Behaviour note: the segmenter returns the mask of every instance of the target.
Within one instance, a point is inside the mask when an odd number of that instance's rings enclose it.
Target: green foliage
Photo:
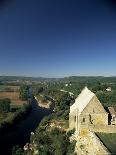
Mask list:
[[[44,155],[72,155],[74,153],[75,145],[75,141],[71,143],[70,142],[69,138],[71,133],[75,132],[73,131],[72,130],[70,134],[68,133],[67,135],[64,131],[57,129],[59,128],[53,128],[53,129],[49,131],[45,129],[44,130],[40,130],[41,124],[38,129],[37,129],[35,134],[31,140],[31,141],[35,140],[34,141],[37,145],[37,149],[39,150],[39,154]],[[45,119],[44,122],[45,124]]]
[[[10,106],[11,102],[10,99],[6,98],[4,99],[0,99],[0,112],[9,112],[10,110]]]
[[[37,132],[35,136],[35,141],[38,146],[39,154],[44,154],[48,155],[46,154],[53,155],[65,155],[67,151],[67,147],[69,143],[69,140],[65,133],[65,132],[60,131],[60,130],[56,128],[50,131],[44,131],[40,133],[41,132]]]
[[[44,119],[40,122],[39,126],[36,130],[35,134],[32,136],[31,137],[31,142],[35,142],[37,146],[37,150],[39,151],[39,154],[44,155],[72,155],[74,152],[75,146],[75,142],[71,144],[69,138],[74,131],[70,131],[72,132],[66,134],[65,131],[59,129],[56,127],[50,129],[52,130],[47,130],[47,126],[48,128],[50,127],[49,124],[51,122],[55,119],[56,120],[61,119],[66,119],[65,116],[66,115],[68,115],[70,103],[72,102],[72,99],[66,92],[65,96],[63,93],[63,95],[60,99],[59,97],[59,101],[56,105],[57,109],[59,109],[59,111],[56,111],[56,113],[49,115],[51,116],[44,117]],[[61,111],[62,104],[65,104],[63,111],[62,109]],[[67,113],[65,115],[65,111],[66,109]],[[58,115],[59,113],[60,111],[60,115]]]
[[[19,108],[16,112],[12,113],[11,116],[10,116],[6,118],[0,122],[0,134],[7,132],[10,128],[11,128],[19,121],[27,115],[31,109],[31,104],[24,104],[23,106]]]
[[[59,99],[57,105],[59,108],[59,110],[65,110],[69,109],[70,105],[74,102],[74,98],[72,97],[67,93],[63,94]]]
[[[98,91],[96,94],[100,101],[104,106],[108,106],[106,107],[113,105],[111,106],[116,106],[115,104],[116,102],[116,91],[109,92],[103,91]]]
[[[44,89],[45,86],[41,84],[37,84],[35,85],[36,84],[32,85],[32,91],[33,95],[38,95],[38,94],[43,92],[45,88]]]
[[[116,154],[116,133],[97,133],[97,135],[105,145],[111,152],[112,154]]]
[[[27,154],[24,154],[24,150],[18,146],[14,146],[12,150],[12,155],[25,155]]]
[[[76,142],[77,141],[74,141],[70,143],[69,144],[67,148],[67,154],[65,155],[73,155],[74,153]]]
[[[68,137],[70,137],[73,133],[74,135],[75,130],[74,128],[73,130],[69,130],[67,133]]]
[[[39,125],[42,126],[44,126],[49,123],[50,118],[47,116],[45,116],[42,120]]]
[[[103,84],[99,82],[94,82],[96,83],[90,83],[89,86],[90,84],[90,88],[93,92],[104,91],[105,91],[108,86],[107,84]]]
[[[23,86],[20,86],[20,99],[23,100],[27,100],[29,96],[29,86],[25,85],[21,85]]]
[[[61,119],[68,120],[69,118],[69,111],[70,105],[74,102],[74,98],[73,98],[67,93],[66,93],[61,96],[60,97],[58,101],[56,103],[55,111],[57,116],[63,118]]]
[[[75,144],[77,142],[73,141],[71,144],[69,138],[71,136],[74,131],[69,131],[71,132],[66,133],[59,129],[54,127],[53,128],[49,126],[50,122],[53,122],[61,120],[65,122],[65,126],[69,119],[69,112],[70,104],[71,106],[74,102],[74,98],[81,92],[81,90],[86,86],[95,93],[98,97],[98,98],[104,106],[115,105],[116,101],[116,78],[93,77],[71,77],[69,78],[65,78],[58,82],[48,82],[44,88],[44,89],[41,94],[44,96],[52,98],[55,100],[55,105],[54,112],[52,115],[45,118],[41,121],[40,125],[36,131],[35,134],[31,140],[32,141],[34,141],[37,145],[37,149],[39,150],[39,154],[44,155],[70,155],[74,154]],[[72,97],[68,93],[60,91],[61,89],[74,93],[74,96],[75,97]],[[107,93],[106,88],[111,86],[112,90],[113,91]],[[83,148],[85,146],[81,146],[83,150]],[[66,86],[67,82],[69,84]]]

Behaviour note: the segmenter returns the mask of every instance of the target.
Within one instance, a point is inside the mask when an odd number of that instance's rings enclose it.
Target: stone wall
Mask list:
[[[108,122],[108,114],[102,113],[98,114],[90,114],[91,118],[91,124],[95,124],[94,125],[98,124],[102,124],[102,125],[106,124],[107,126]]]
[[[75,152],[79,155],[111,155],[111,154],[108,150],[100,140],[94,133],[89,131],[85,129],[83,129],[85,130],[81,129],[80,133],[77,137],[77,142],[75,148]]]
[[[88,126],[88,128],[90,131],[97,132],[110,133],[116,133],[116,125],[112,126],[114,125],[97,125],[95,126],[92,125]]]
[[[91,134],[96,140],[98,145],[102,148],[105,153],[106,151],[106,154],[111,155],[111,153],[109,151],[104,145],[94,132],[91,132]]]
[[[76,116],[69,113],[69,128],[70,130],[75,129],[76,125]]]
[[[107,113],[102,105],[96,96],[94,96],[83,111],[82,113],[78,114],[78,109],[76,109],[72,112],[70,108],[69,119],[69,128],[71,131],[74,127],[75,129],[77,128],[78,130],[78,125],[79,127],[82,123],[82,125],[84,124],[89,125],[93,124],[94,125],[108,125],[108,113]],[[76,114],[77,112],[77,116]]]
[[[106,113],[105,109],[104,108],[96,96],[94,96],[90,101],[83,111],[83,112],[90,113]]]
[[[96,96],[95,95],[86,107],[82,113],[85,114],[86,113],[90,114],[90,122],[93,124],[104,124],[108,125],[108,113],[107,113],[102,105]]]

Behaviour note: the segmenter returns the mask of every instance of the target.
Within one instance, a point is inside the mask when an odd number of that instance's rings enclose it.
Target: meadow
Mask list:
[[[97,135],[104,144],[108,149],[108,151],[109,149],[112,154],[116,154],[116,133],[97,133]]]

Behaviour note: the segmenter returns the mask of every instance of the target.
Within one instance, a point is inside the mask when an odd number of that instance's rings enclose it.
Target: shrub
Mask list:
[[[10,99],[6,98],[4,99],[0,99],[0,112],[9,112],[10,110],[10,106],[11,102]]]

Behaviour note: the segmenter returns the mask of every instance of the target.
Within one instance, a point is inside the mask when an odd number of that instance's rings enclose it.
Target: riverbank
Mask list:
[[[53,102],[48,100],[44,101],[42,100],[44,99],[41,99],[36,96],[34,96],[34,97],[37,102],[39,107],[45,108],[48,109],[52,109],[53,107]]]
[[[16,111],[17,112],[12,113],[12,115],[9,115],[11,116],[1,122],[0,125],[0,135],[5,134],[5,133],[13,128],[14,125],[15,127],[15,123],[16,124],[21,120],[23,119],[28,115],[32,108],[32,106],[29,102],[28,104],[24,104],[21,108]]]
[[[32,108],[28,114],[28,115],[25,116],[25,118],[23,118],[17,123],[9,130],[2,135],[0,137],[0,155],[12,155],[12,150],[13,146],[19,145],[18,146],[23,148],[25,144],[30,142],[30,138],[31,132],[35,132],[35,130],[38,126],[43,117],[48,115],[53,112],[49,109],[47,109],[39,107],[35,99],[34,99],[31,104]]]
[[[70,143],[70,133],[68,133],[69,124],[68,120],[69,112],[69,107],[70,103],[74,100],[68,95],[70,94],[64,94],[60,96],[55,104],[55,112],[50,115],[44,118],[39,125],[34,133],[34,134],[31,135],[31,140],[29,144],[30,145],[25,145],[26,149],[26,151],[34,155],[39,154],[63,154],[61,155],[68,154],[72,154],[74,153],[75,145],[75,141],[74,143]]]

